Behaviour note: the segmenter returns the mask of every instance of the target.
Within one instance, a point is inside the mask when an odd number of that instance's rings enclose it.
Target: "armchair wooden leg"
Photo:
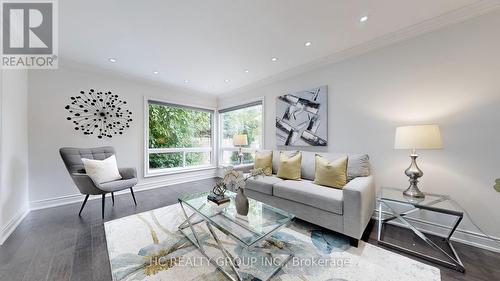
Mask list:
[[[115,202],[114,196],[114,192],[111,192],[112,202],[113,207]]]
[[[105,203],[105,194],[102,194],[102,219],[104,219]]]
[[[134,188],[130,188],[131,193],[135,204],[137,207],[137,204],[133,189]]]
[[[81,207],[78,215],[81,216],[81,213],[84,208],[84,206],[85,206],[88,199],[90,195],[86,195],[86,196]]]

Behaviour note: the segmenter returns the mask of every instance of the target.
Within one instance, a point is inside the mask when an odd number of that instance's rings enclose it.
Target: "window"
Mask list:
[[[237,134],[243,134],[247,135],[247,139],[248,145],[242,147],[243,156],[242,163],[243,164],[253,163],[255,151],[262,148],[263,134],[263,108],[262,101],[260,100],[255,102],[243,105],[220,110],[219,111],[219,118],[220,122],[219,126],[220,130],[220,138],[219,163],[223,165],[239,165],[239,147],[235,147],[233,144],[233,136]]]
[[[173,104],[164,103],[150,100],[147,104],[148,110],[147,142],[148,144],[147,150],[146,169],[146,175],[165,173],[171,171],[190,169],[197,169],[205,167],[210,167],[214,164],[213,155],[213,126],[214,112],[210,110]]]

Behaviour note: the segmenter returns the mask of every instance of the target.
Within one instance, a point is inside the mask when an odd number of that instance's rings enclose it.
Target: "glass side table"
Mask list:
[[[450,240],[450,239],[460,223],[463,217],[463,212],[455,210],[451,207],[442,206],[450,200],[449,196],[425,193],[425,199],[415,199],[409,198],[403,195],[403,190],[394,188],[382,187],[377,197],[378,225],[378,244],[448,267],[464,273],[465,269],[459,257]],[[429,246],[436,255],[432,255],[384,240],[384,236],[388,224],[405,227],[409,229],[428,246]],[[441,238],[449,248],[441,247],[429,238],[430,234]],[[433,226],[439,229],[446,229],[443,233],[430,232],[422,229],[422,225]]]

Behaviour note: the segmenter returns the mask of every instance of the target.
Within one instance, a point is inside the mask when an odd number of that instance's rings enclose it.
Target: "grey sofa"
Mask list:
[[[67,169],[73,181],[81,193],[86,196],[79,212],[79,217],[90,195],[102,195],[102,218],[104,218],[105,204],[105,195],[111,193],[112,200],[114,205],[114,192],[120,191],[126,189],[130,189],[135,205],[137,205],[136,199],[132,188],[138,183],[137,174],[135,168],[119,168],[119,172],[123,179],[114,181],[102,183],[95,183],[85,172],[83,163],[81,158],[93,159],[98,160],[103,160],[115,154],[114,148],[109,146],[104,147],[88,148],[78,148],[66,147],[60,149],[60,154]]]
[[[246,186],[246,193],[249,197],[295,214],[298,218],[346,235],[350,237],[352,244],[356,246],[371,218],[375,205],[375,189],[373,177],[370,173],[370,168],[368,155],[354,154],[318,153],[302,151],[301,180],[284,180],[276,177],[279,164],[279,151],[273,151],[273,176],[260,176],[255,179],[248,179]],[[331,160],[348,155],[348,183],[342,190],[318,185],[313,183],[315,172],[315,154],[319,154]]]

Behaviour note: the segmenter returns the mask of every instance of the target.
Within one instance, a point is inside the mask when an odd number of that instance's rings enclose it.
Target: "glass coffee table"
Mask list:
[[[403,190],[392,188],[382,187],[377,197],[378,205],[378,244],[395,249],[456,270],[461,272],[465,272],[465,268],[452,244],[450,239],[460,223],[463,217],[463,212],[449,205],[450,197],[445,195],[425,193],[425,198],[421,199],[410,198],[403,195]],[[387,223],[392,223],[409,229],[428,246],[430,251],[423,253],[411,248],[387,241],[384,238]],[[429,235],[441,238],[445,245],[440,247],[438,241],[430,239]],[[427,229],[433,226],[432,231]],[[430,255],[431,252],[436,255]]]
[[[216,233],[215,228],[232,239],[241,247],[249,251],[261,251],[265,250],[259,246],[264,242],[268,242],[274,245],[279,245],[279,241],[275,241],[272,235],[282,228],[288,225],[294,217],[294,215],[256,200],[249,198],[249,212],[247,216],[243,216],[237,215],[235,203],[235,193],[228,191],[225,193],[231,198],[230,202],[220,205],[218,205],[206,199],[210,192],[205,192],[192,194],[180,197],[179,202],[182,208],[186,220],[179,226],[179,230],[199,249],[202,254],[226,276],[232,280],[243,280],[238,265],[235,261],[236,257],[227,248]],[[210,236],[215,240],[217,248],[228,262],[229,267],[224,268],[217,259],[208,255],[206,248],[206,243],[202,243],[200,229],[196,230],[195,226],[205,224],[209,231]],[[293,253],[284,248],[277,248],[277,252],[280,256],[279,262],[273,264],[273,269],[263,280],[268,280],[273,276],[293,257]]]

